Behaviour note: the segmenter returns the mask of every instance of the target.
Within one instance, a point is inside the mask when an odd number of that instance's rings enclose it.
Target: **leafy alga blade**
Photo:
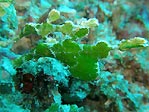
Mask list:
[[[111,46],[110,48],[107,43],[103,42],[98,42],[97,44],[92,46],[90,45],[85,45],[84,44],[82,53],[87,55],[97,60],[102,58],[106,58],[107,57],[110,50],[111,50]]]
[[[43,37],[44,37],[48,34],[54,31],[54,28],[52,24],[47,23],[43,23],[40,25],[36,26],[36,27],[38,30],[38,34],[42,36]]]
[[[37,32],[35,28],[34,24],[26,24],[22,31],[21,32],[20,37],[27,36],[31,34],[37,34]]]
[[[99,20],[95,18],[91,18],[88,20],[82,21],[81,25],[87,27],[91,28],[95,27],[99,25],[98,21]]]
[[[78,54],[80,51],[81,50],[78,44],[68,39],[66,39],[66,40],[61,43],[63,44],[59,43],[55,44],[51,49],[53,53],[54,51],[55,57],[56,58],[61,61],[65,64],[70,65],[68,66],[74,65],[75,61],[76,63],[76,58],[78,55]]]
[[[34,50],[33,49],[34,57],[34,58],[38,58],[37,59],[41,57],[53,57],[53,55],[49,48],[50,47],[46,44],[39,44],[39,46],[38,44]]]
[[[98,75],[98,70],[97,61],[94,59],[86,55],[81,55],[78,57],[77,58],[76,64],[74,64],[71,68],[70,66],[70,71],[74,77],[78,78],[82,80],[88,81],[95,80]]]
[[[72,22],[70,21],[65,22],[60,28],[60,31],[65,34],[70,34],[72,32],[73,26]]]
[[[58,10],[52,9],[49,13],[47,20],[48,24],[49,23],[53,22],[59,19],[60,17],[60,12]]]
[[[93,45],[92,56],[99,58],[97,59],[106,58],[107,57],[110,50],[111,50],[111,46],[110,48],[107,43],[103,42],[98,42],[94,47]]]
[[[122,50],[128,50],[132,48],[144,47],[148,46],[147,42],[148,41],[143,38],[139,37],[136,37],[128,40],[121,41],[121,43],[119,45],[119,49]]]
[[[73,30],[74,34],[72,35],[74,40],[80,38],[84,37],[84,36],[88,35],[89,31],[89,29],[87,28],[77,28],[74,32]]]

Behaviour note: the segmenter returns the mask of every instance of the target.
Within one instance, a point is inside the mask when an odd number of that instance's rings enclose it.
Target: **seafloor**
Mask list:
[[[149,112],[149,0],[0,0],[0,112]]]

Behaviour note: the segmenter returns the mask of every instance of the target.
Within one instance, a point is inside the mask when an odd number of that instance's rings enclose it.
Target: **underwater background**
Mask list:
[[[149,0],[0,0],[0,112],[149,112],[149,31]]]

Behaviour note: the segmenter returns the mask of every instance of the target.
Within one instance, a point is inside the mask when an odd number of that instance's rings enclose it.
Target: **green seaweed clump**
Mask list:
[[[38,34],[42,36],[42,38],[50,39],[47,37],[49,33],[51,34],[58,31],[59,32],[63,34],[62,40],[58,39],[57,40],[52,46],[50,42],[43,43],[39,43],[30,53],[25,55],[14,61],[14,64],[18,66],[19,65],[16,64],[21,63],[31,59],[37,59],[40,57],[51,57],[56,59],[60,61],[66,66],[68,66],[72,76],[80,79],[88,81],[95,80],[96,78],[99,74],[98,60],[102,59],[107,57],[109,52],[111,49],[106,42],[98,42],[93,45],[89,44],[83,44],[79,42],[82,38],[88,35],[90,27],[92,28],[94,26],[98,25],[95,18],[89,20],[83,23],[84,26],[78,25],[73,25],[75,24],[69,22],[65,22],[63,25],[51,24],[54,20],[55,21],[60,18],[59,16],[59,12],[54,9],[49,14],[47,21],[47,23],[35,24],[27,24],[22,31],[21,36],[29,35],[29,33],[34,34]],[[56,16],[54,19],[54,15]],[[86,28],[85,26],[84,24],[86,24]],[[73,31],[70,33],[68,32]]]

